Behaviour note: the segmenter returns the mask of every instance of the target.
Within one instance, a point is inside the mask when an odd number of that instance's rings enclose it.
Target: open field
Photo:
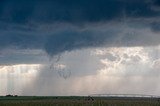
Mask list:
[[[93,97],[93,100],[88,100],[88,97],[80,97],[76,96],[62,97],[63,96],[55,97],[43,97],[33,96],[31,97],[27,96],[9,97],[2,97],[1,95],[0,100],[0,106],[160,106],[160,99],[156,98],[135,98],[115,97]]]

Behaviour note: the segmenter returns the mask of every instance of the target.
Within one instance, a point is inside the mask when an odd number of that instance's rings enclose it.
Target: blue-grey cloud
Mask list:
[[[159,26],[156,22],[157,17],[159,17],[159,11],[155,11],[152,7],[159,7],[157,0],[149,1],[141,0],[143,1],[133,0],[128,1],[126,0],[83,0],[79,1],[71,0],[67,1],[63,0],[48,0],[44,1],[42,0],[24,1],[14,0],[16,1],[8,0],[2,0],[0,4],[0,50],[7,48],[30,49],[42,49],[46,51],[49,55],[53,56],[66,51],[71,51],[77,49],[87,48],[91,47],[110,46],[138,46],[155,45],[159,44],[159,36],[155,35],[151,35],[144,36],[144,33],[138,33],[140,29],[136,29],[138,25],[142,24],[144,30],[147,27],[151,28],[153,32],[159,30]],[[128,28],[132,28],[134,31],[131,30],[131,34],[127,32],[123,32]],[[124,23],[128,24],[132,23],[126,27],[122,28]],[[149,22],[140,20],[146,20],[147,19],[152,20]],[[154,36],[156,39],[150,39]],[[131,22],[127,22],[128,19]],[[102,27],[106,25],[106,27]]]
[[[69,32],[70,31],[63,31],[65,32],[61,32],[56,34],[52,36],[49,36],[47,42],[45,46],[45,50],[51,55],[55,55],[59,53],[65,52],[66,51],[70,51],[78,48],[79,49],[91,47],[96,47],[103,46],[105,44],[112,44],[112,42],[114,39],[113,35],[112,37],[113,32],[109,32],[105,34],[101,33],[98,33],[98,35],[95,31],[94,33],[90,31],[86,31],[78,32],[73,31]]]
[[[154,3],[147,2],[144,0],[139,1],[137,0],[108,0],[98,0],[100,1],[94,0],[65,0],[34,0],[24,1],[14,0],[16,1],[8,0],[2,0],[0,4],[0,21],[11,23],[17,23],[22,24],[34,21],[35,22],[45,23],[56,22],[79,23],[94,22],[111,20],[122,17],[122,15],[125,10],[125,14],[129,17],[148,17],[155,16],[159,15],[159,12],[154,11],[150,8],[151,6],[159,3],[158,1],[152,2]]]
[[[41,49],[45,50],[48,54],[53,56],[66,51],[70,51],[76,49],[86,48],[91,47],[98,47],[108,43],[111,42],[112,38],[114,39],[114,37],[115,36],[110,36],[115,33],[109,31],[105,34],[101,32],[97,33],[97,32],[87,30],[83,31],[77,31],[73,29],[68,29],[67,31],[63,29],[64,30],[56,31],[51,33],[47,33],[43,32],[42,33],[38,32],[31,32],[25,31],[21,32],[17,31],[1,31],[0,38],[0,49],[2,50],[6,48],[10,48],[15,49],[13,48],[20,49]]]

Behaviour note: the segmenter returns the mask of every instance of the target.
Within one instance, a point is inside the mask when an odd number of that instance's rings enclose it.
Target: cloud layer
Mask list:
[[[68,51],[85,48],[107,46],[107,47],[114,46],[143,46],[158,45],[160,39],[157,33],[159,30],[159,24],[160,20],[158,19],[159,15],[159,11],[154,9],[159,7],[158,1],[140,1],[110,0],[99,0],[101,1],[93,0],[88,0],[76,1],[72,0],[66,1],[62,0],[58,0],[50,1],[52,0],[43,1],[39,1],[35,0],[31,1],[9,1],[1,1],[0,16],[0,49],[10,48],[25,49],[41,49],[45,50],[48,54],[52,56],[60,54],[66,51]]]
[[[1,1],[1,6],[0,20],[6,22],[21,23],[36,22],[44,23],[57,22],[77,23],[79,24],[89,22],[89,23],[103,21],[107,21],[115,19],[118,19],[123,17],[123,13],[124,11],[126,15],[130,17],[150,17],[159,15],[160,14],[156,11],[152,10],[151,6],[152,7],[158,7],[158,0],[147,1],[145,0],[137,1],[139,0],[98,0],[100,1],[94,0],[83,0],[79,1],[71,0],[67,1],[63,0],[45,0],[47,1],[39,0],[25,1],[21,1],[15,0],[17,1],[6,0],[8,1]]]

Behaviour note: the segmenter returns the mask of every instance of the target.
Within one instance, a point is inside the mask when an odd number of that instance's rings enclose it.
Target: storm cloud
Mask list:
[[[70,51],[78,49],[93,47],[100,47],[104,46],[108,47],[113,46],[143,46],[158,45],[159,43],[156,39],[160,39],[158,35],[154,33],[159,31],[159,23],[157,23],[159,15],[159,11],[154,11],[156,10],[152,8],[159,8],[158,1],[144,1],[146,0],[138,1],[132,0],[128,1],[124,0],[99,0],[101,1],[93,0],[83,0],[79,1],[71,0],[67,1],[63,0],[50,0],[42,1],[44,0],[22,1],[12,1],[9,0],[5,1],[1,1],[0,5],[0,42],[0,46],[1,50],[5,48],[30,49],[41,49],[46,51],[49,55],[53,56],[66,51]],[[152,35],[141,35],[140,30],[148,29],[147,28],[151,29],[150,34]],[[126,28],[133,29],[129,32],[125,33],[124,32]],[[137,26],[143,27],[145,29],[136,29]],[[155,39],[152,39],[153,35]]]
[[[15,93],[25,95],[69,95],[73,94],[78,95],[85,95],[91,93],[104,93],[108,92],[115,93],[142,93],[146,94],[150,93],[155,94],[159,94],[159,71],[160,58],[159,54],[160,48],[159,46],[160,42],[160,0],[27,0],[13,0],[0,0],[0,69],[1,73],[0,76],[2,85],[0,89],[4,93]],[[133,89],[135,85],[138,89]],[[5,88],[9,89],[7,92]]]
[[[69,1],[61,0],[45,0],[47,1],[42,0],[22,1],[14,0],[16,1],[8,0],[6,1],[1,1],[1,5],[0,20],[5,22],[22,23],[27,23],[32,21],[35,22],[45,23],[56,22],[78,23],[95,22],[103,21],[112,20],[116,18],[120,18],[124,15],[121,14],[125,11],[126,15],[130,17],[150,17],[159,15],[159,12],[153,11],[150,7],[155,5],[158,6],[158,1],[154,0],[150,1],[144,0],[139,1],[137,0],[128,0],[130,1],[124,0],[98,0],[100,1],[94,0],[80,0],[82,1],[76,0],[67,0]]]

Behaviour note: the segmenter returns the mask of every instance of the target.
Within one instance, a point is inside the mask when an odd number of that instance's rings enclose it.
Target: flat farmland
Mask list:
[[[63,96],[51,97],[30,96],[25,96],[11,97],[7,97],[1,96],[0,99],[0,106],[160,106],[160,99],[158,98],[140,98],[122,97],[95,97],[89,98],[89,97],[71,96]]]

